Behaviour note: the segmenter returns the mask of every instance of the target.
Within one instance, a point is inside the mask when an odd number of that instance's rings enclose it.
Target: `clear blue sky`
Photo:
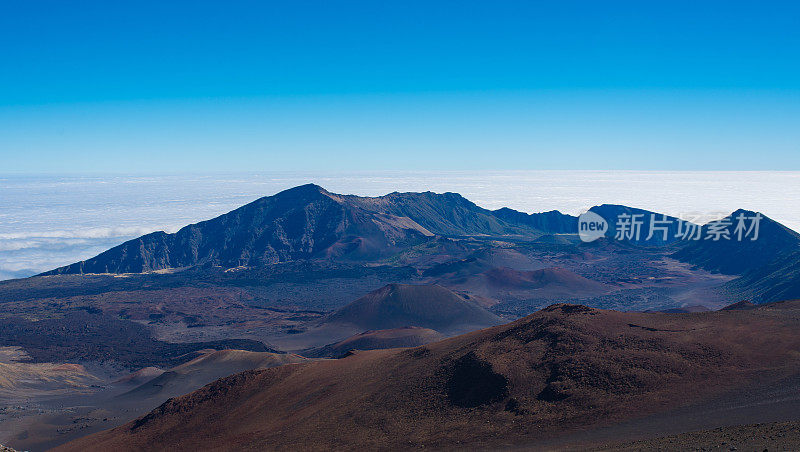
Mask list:
[[[800,2],[738,1],[528,1],[256,2],[46,1],[29,0],[0,2],[0,173],[285,170],[458,169],[800,169]]]

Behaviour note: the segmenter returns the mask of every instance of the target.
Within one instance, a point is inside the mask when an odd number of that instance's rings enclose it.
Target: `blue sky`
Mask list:
[[[473,169],[729,169],[800,170],[800,2],[594,2],[321,2],[70,2],[33,0],[0,4],[0,173],[113,172],[187,172],[276,170]]]

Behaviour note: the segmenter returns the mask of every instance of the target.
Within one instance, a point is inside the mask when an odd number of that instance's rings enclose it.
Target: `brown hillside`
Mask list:
[[[668,410],[709,398],[736,393],[759,377],[762,384],[800,372],[800,304],[775,309],[768,305],[751,311],[721,311],[695,314],[625,313],[593,309],[576,305],[555,305],[517,321],[412,349],[360,352],[346,358],[246,372],[220,380],[190,394],[172,400],[132,423],[70,443],[59,450],[135,450],[148,449],[191,450],[276,449],[280,450],[468,448],[531,444],[578,428],[585,429]]]
[[[162,399],[157,402],[192,391],[220,378],[247,370],[279,366],[285,364],[303,362],[305,358],[292,354],[278,354],[266,352],[256,352],[241,350],[206,350],[193,360],[172,368],[160,374],[122,395],[123,399]]]

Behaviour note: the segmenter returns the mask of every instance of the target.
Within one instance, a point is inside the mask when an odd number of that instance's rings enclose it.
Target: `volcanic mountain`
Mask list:
[[[745,300],[720,308],[723,310],[749,310],[756,309],[757,305]]]
[[[492,212],[496,217],[514,224],[525,224],[537,230],[545,231],[555,234],[578,234],[578,228],[577,217],[565,214],[555,210],[540,213],[528,214],[508,208],[502,208]]]
[[[606,237],[614,239],[617,235],[617,229],[626,223],[632,226],[627,226],[625,231],[620,231],[625,241],[648,246],[661,246],[679,241],[677,236],[679,224],[678,218],[660,214],[646,210],[619,205],[609,204],[597,205],[589,210],[604,218],[608,224],[608,230]],[[637,228],[632,225],[640,222],[637,233]],[[624,235],[631,232],[630,236]]]
[[[89,259],[50,271],[43,274],[122,273],[138,273],[203,265],[227,268],[263,266],[276,263],[317,259],[360,263],[381,261],[440,237],[458,238],[471,237],[528,240],[542,240],[564,245],[570,243],[565,237],[576,232],[576,218],[556,211],[528,214],[505,208],[493,211],[482,208],[456,193],[391,193],[377,198],[333,194],[316,185],[308,184],[289,189],[272,196],[264,197],[216,218],[187,226],[172,234],[156,232],[131,240]],[[739,275],[773,260],[782,250],[799,248],[800,235],[765,217],[761,226],[762,239],[755,243],[694,241],[675,253],[676,258],[708,270]],[[660,246],[677,242],[678,219],[631,207],[604,204],[590,209],[609,221],[609,236],[614,236],[620,215],[641,215],[640,237],[635,244]],[[656,223],[653,237],[648,239],[652,219],[668,221],[666,240]]]
[[[420,243],[434,234],[411,219],[362,209],[338,195],[334,195],[315,185],[304,185],[253,202],[219,217],[185,227],[174,234],[155,232],[124,243],[93,258],[54,270],[49,273],[134,273],[204,264],[219,265],[224,267],[253,266],[318,257],[346,256],[353,258],[379,257],[408,245]]]
[[[455,280],[500,267],[505,267],[519,269],[530,269],[542,265],[534,259],[514,249],[487,247],[472,253],[462,258],[439,263],[428,268],[422,274],[427,277],[441,278],[447,280]]]
[[[800,249],[793,252],[784,253],[775,260],[760,267],[748,271],[738,278],[726,284],[726,289],[733,293],[738,293],[742,297],[751,299],[759,303],[771,302],[792,299],[800,299],[800,257]]]
[[[82,364],[72,363],[31,362],[31,357],[18,347],[0,347],[0,403],[6,404],[10,400],[20,400],[19,394],[23,391],[27,394],[42,394],[51,396],[70,391],[79,395],[94,385],[102,384],[102,380],[90,372]]]
[[[145,399],[160,399],[158,403],[171,397],[187,393],[219,378],[243,371],[252,369],[273,367],[289,363],[296,363],[306,361],[303,357],[292,354],[280,354],[228,349],[230,350],[205,350],[192,360],[172,368],[122,395],[122,399],[140,400]]]
[[[599,295],[609,291],[609,286],[588,279],[563,268],[553,267],[529,271],[522,271],[504,267],[496,267],[484,272],[471,276],[460,281],[455,280],[459,288],[468,290],[472,293],[488,295],[496,290],[513,291],[524,291],[532,297],[551,298],[579,298],[594,295]]]
[[[302,352],[302,356],[313,357],[328,357],[339,358],[353,350],[370,350],[407,347],[414,347],[437,341],[445,338],[442,334],[431,329],[416,327],[399,328],[364,332],[350,337],[344,340],[318,348]]]
[[[433,236],[515,235],[535,238],[544,232],[529,225],[534,223],[546,228],[551,221],[516,223],[501,218],[454,193],[394,193],[374,198],[333,194],[316,185],[308,184],[265,197],[216,218],[187,226],[175,233],[155,232],[124,243],[93,258],[53,270],[44,274],[83,273],[137,273],[163,269],[188,267],[205,264],[225,267],[254,266],[298,260],[322,258],[360,261],[378,259],[395,254],[399,251],[424,242]],[[551,219],[553,213],[532,215],[543,215]]]
[[[439,194],[431,192],[413,193],[403,193],[395,192],[379,197],[338,196],[343,202],[358,207],[366,211],[401,217],[408,217],[436,235],[453,236],[523,234],[529,234],[537,229],[498,218],[490,211],[479,207],[459,194],[450,192]]]
[[[740,275],[750,272],[755,272],[767,265],[775,263],[790,254],[800,252],[800,234],[765,216],[761,215],[757,240],[751,240],[752,234],[748,237],[743,236],[741,241],[737,239],[735,232],[738,217],[742,215],[746,218],[752,218],[758,213],[739,209],[721,220],[719,224],[725,224],[730,239],[710,240],[706,239],[709,229],[709,224],[703,225],[702,240],[691,240],[681,249],[673,254],[674,258],[697,266],[710,271],[733,275]],[[749,220],[746,225],[750,226]]]
[[[542,441],[571,440],[575,430],[584,431],[638,417],[663,413],[666,421],[651,428],[656,435],[678,422],[690,422],[688,429],[711,428],[734,409],[743,423],[761,421],[752,417],[786,398],[759,401],[768,405],[741,405],[751,391],[776,386],[788,395],[800,386],[800,334],[800,304],[781,303],[747,311],[720,311],[690,314],[632,313],[599,310],[577,305],[554,305],[517,321],[411,349],[358,352],[346,358],[245,372],[217,381],[193,393],[168,401],[147,415],[128,424],[68,444],[59,450],[141,450],[156,446],[169,450],[228,449],[253,449],[294,450],[450,448],[491,449],[512,445],[541,449]],[[689,414],[712,408],[714,416],[681,415],[680,406]]]
[[[413,326],[433,329],[444,333],[463,332],[501,323],[500,319],[474,302],[438,285],[389,284],[364,296],[331,314],[326,318],[325,323],[351,324],[366,330],[379,330]]]

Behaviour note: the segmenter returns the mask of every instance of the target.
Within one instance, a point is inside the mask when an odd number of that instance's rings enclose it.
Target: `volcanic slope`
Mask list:
[[[252,369],[273,367],[291,363],[304,362],[305,358],[292,354],[278,354],[266,352],[256,352],[241,350],[205,350],[195,359],[172,368],[122,395],[121,399],[159,399],[163,400],[195,390],[210,382],[222,377]]]
[[[406,327],[382,330],[368,331],[352,336],[342,341],[302,352],[302,356],[313,357],[330,357],[339,358],[353,350],[370,350],[418,346],[444,339],[443,335],[437,331],[425,328],[411,326]]]
[[[308,184],[259,199],[216,218],[187,226],[172,234],[156,232],[131,240],[89,259],[50,271],[44,274],[123,273],[137,273],[202,265],[217,265],[226,268],[263,265],[309,259],[328,259],[354,261],[369,261],[383,258],[426,242],[434,236],[510,235],[536,237],[544,233],[527,224],[508,222],[455,193],[394,193],[374,198],[333,194],[316,185]]]
[[[796,247],[794,251],[784,253],[779,257],[765,265],[749,271],[742,276],[727,283],[725,287],[729,293],[737,294],[741,297],[751,299],[757,303],[761,303],[800,298],[800,255],[800,247]]]
[[[175,233],[155,232],[124,243],[93,258],[53,270],[44,274],[99,273],[134,273],[207,264],[230,268],[242,266],[256,266],[304,259],[330,257],[348,257],[352,259],[376,258],[405,247],[420,243],[434,234],[407,217],[403,218],[364,210],[317,186],[308,184],[284,191],[273,196],[264,197],[216,218],[187,226]]]
[[[445,280],[459,289],[467,290],[472,293],[490,296],[498,291],[520,291],[531,297],[554,298],[579,298],[594,295],[598,295],[609,292],[612,288],[606,285],[585,278],[565,269],[556,267],[550,267],[538,270],[522,271],[504,267],[497,267],[489,270],[466,278]]]
[[[350,324],[366,330],[376,330],[398,328],[409,326],[428,328],[447,333],[458,331],[462,332],[502,323],[500,318],[486,310],[474,302],[438,285],[389,284],[364,296],[333,313],[326,319],[325,323],[334,324]]]
[[[767,217],[755,212],[740,209],[715,223],[723,228],[731,239],[707,240],[690,240],[672,256],[677,259],[708,270],[733,275],[740,275],[761,270],[767,266],[776,264],[788,255],[794,253],[793,262],[797,262],[797,252],[800,252],[800,234]],[[743,232],[740,241],[736,231],[738,217],[753,218],[757,215],[761,215],[757,238],[754,231],[747,235]],[[708,237],[712,222],[702,227],[702,238]],[[744,222],[747,227],[751,226],[751,220]],[[767,274],[760,277],[766,278]]]
[[[763,306],[750,311],[722,311],[688,314],[626,313],[593,309],[578,305],[554,305],[517,321],[411,349],[358,352],[346,358],[241,373],[215,382],[195,392],[169,401],[137,421],[67,444],[59,450],[136,450],[155,448],[175,450],[220,449],[322,450],[337,449],[493,448],[514,445],[534,446],[540,441],[649,414],[664,412],[714,397],[738,394],[757,378],[763,384],[800,373],[800,306],[794,302]]]

